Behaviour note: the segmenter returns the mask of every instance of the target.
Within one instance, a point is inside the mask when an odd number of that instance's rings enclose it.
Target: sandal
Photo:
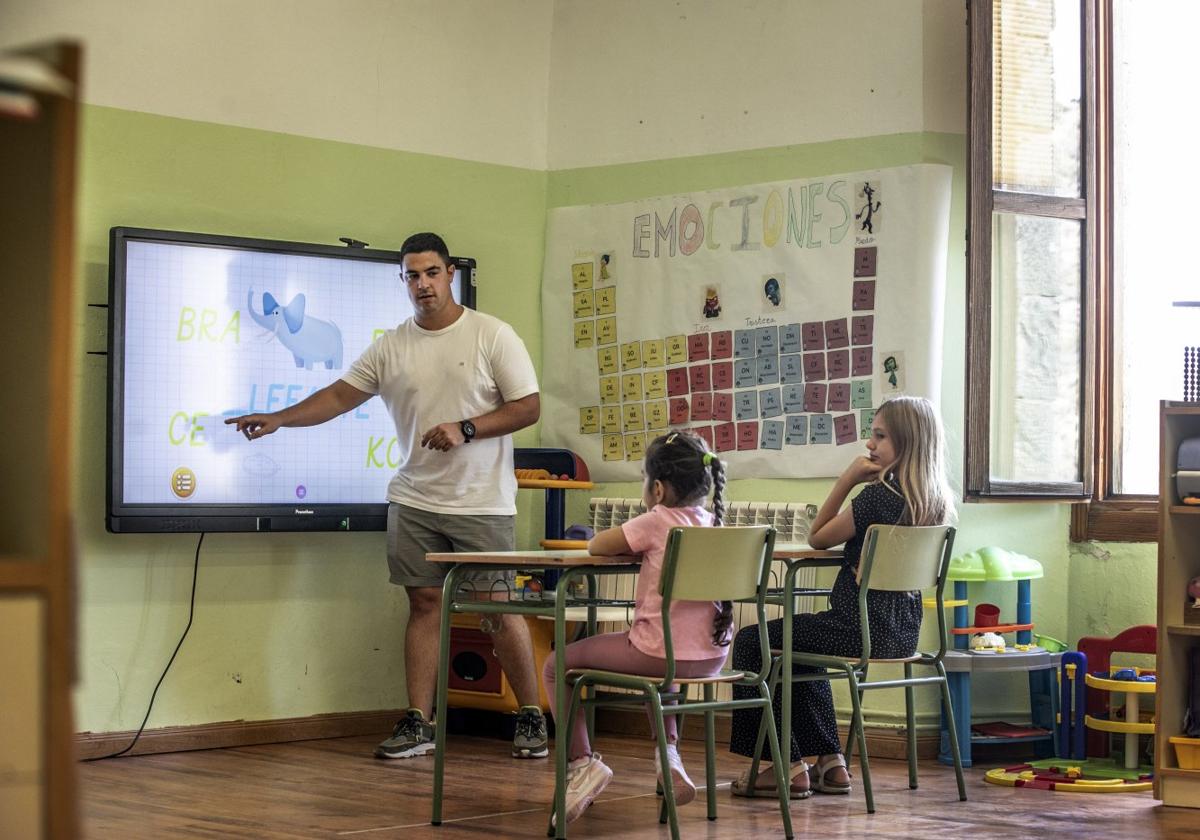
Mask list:
[[[827,794],[849,794],[851,790],[851,784],[847,782],[834,782],[827,778],[830,770],[839,767],[846,768],[846,775],[850,775],[844,756],[840,753],[832,756],[818,759],[817,763],[809,768],[810,787],[816,791]]]
[[[774,796],[777,790],[773,773],[766,776],[760,773],[757,783],[751,788],[749,776],[751,768],[746,768],[742,773],[731,785],[731,791],[734,796],[751,797],[769,795]],[[789,799],[796,800],[809,798],[812,794],[811,784],[803,788],[796,788],[796,779],[810,771],[810,766],[801,760],[801,765],[789,788]]]

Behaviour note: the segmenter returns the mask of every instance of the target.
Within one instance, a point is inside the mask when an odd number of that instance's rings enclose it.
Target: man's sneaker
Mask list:
[[[672,779],[672,789],[676,806],[688,804],[695,799],[697,790],[695,785],[687,775],[675,744],[667,744],[668,763]],[[660,786],[663,778],[660,755],[656,748],[654,755],[654,761],[657,778]]]
[[[580,817],[598,795],[605,789],[612,777],[612,770],[603,763],[599,754],[595,753],[589,757],[578,759],[569,765],[567,777],[566,804],[566,817],[568,824]]]
[[[548,739],[546,721],[540,709],[535,706],[522,706],[517,714],[512,751],[513,758],[545,758],[548,754]]]
[[[425,720],[420,710],[410,708],[405,716],[395,725],[392,735],[377,746],[375,752],[376,757],[388,759],[399,759],[415,757],[432,751],[435,747],[433,726]]]

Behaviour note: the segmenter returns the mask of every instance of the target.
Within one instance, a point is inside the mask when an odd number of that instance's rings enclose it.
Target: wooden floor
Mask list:
[[[433,757],[396,761],[378,761],[370,754],[379,737],[356,737],[264,746],[122,758],[81,765],[81,810],[86,838],[381,838],[543,838],[553,786],[553,766],[548,762],[510,759],[505,741],[452,736],[448,765],[445,822],[438,829],[428,824]],[[878,813],[868,816],[860,790],[848,797],[821,795],[791,803],[796,836],[912,837],[1191,838],[1197,837],[1200,811],[1162,808],[1149,794],[1083,795],[1001,788],[982,782],[985,765],[968,770],[968,803],[957,802],[952,769],[923,762],[921,790],[908,790],[906,763],[881,760],[872,763]],[[572,838],[668,838],[666,827],[657,824],[651,744],[645,740],[601,735],[598,747],[616,775],[605,793],[569,831]],[[719,750],[721,784],[718,821],[707,822],[702,796],[679,811],[683,838],[783,837],[776,801],[731,797],[728,788],[745,761]],[[703,751],[698,743],[688,741],[682,752],[696,782],[703,777]]]

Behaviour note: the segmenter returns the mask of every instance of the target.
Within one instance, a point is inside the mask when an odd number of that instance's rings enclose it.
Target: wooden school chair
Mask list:
[[[843,679],[849,681],[852,715],[845,754],[849,766],[855,738],[859,746],[862,781],[868,814],[875,810],[861,709],[862,692],[875,689],[904,688],[905,694],[910,789],[918,788],[914,687],[920,685],[939,684],[961,802],[967,799],[949,685],[943,660],[947,649],[947,631],[943,595],[955,533],[953,526],[905,526],[873,525],[867,531],[858,567],[859,601],[862,655],[857,659],[790,651],[774,651],[769,685],[790,694],[792,682]],[[913,591],[935,588],[939,646],[936,653],[919,652],[901,659],[872,659],[867,604],[868,590]],[[866,681],[871,663],[903,664],[904,678]],[[755,779],[764,736],[772,732],[771,717],[764,716],[749,778]],[[792,674],[792,663],[828,669],[824,672]],[[937,675],[913,676],[913,665],[934,668]]]
[[[764,663],[768,663],[765,599],[769,586],[775,531],[771,526],[672,528],[665,551],[663,570],[659,586],[663,601],[663,620],[667,673],[661,678],[589,669],[573,669],[566,674],[572,688],[568,719],[556,749],[566,749],[565,740],[581,707],[651,705],[662,773],[663,806],[659,821],[669,823],[672,840],[680,838],[665,739],[664,716],[702,713],[705,721],[707,817],[716,820],[716,784],[715,711],[760,707],[770,719],[770,696],[766,683],[766,667],[759,673],[725,670],[710,678],[676,679],[669,608],[673,601],[752,601],[756,607]],[[778,739],[773,729],[767,733],[775,766],[778,797],[786,838],[793,838],[789,807],[788,782],[780,760]],[[714,687],[721,682],[758,688],[758,698],[716,700]],[[703,700],[687,702],[687,685],[702,685]],[[632,693],[597,693],[597,688],[620,688]],[[556,837],[566,838],[565,827],[559,820]],[[560,789],[565,786],[565,778],[555,778]]]

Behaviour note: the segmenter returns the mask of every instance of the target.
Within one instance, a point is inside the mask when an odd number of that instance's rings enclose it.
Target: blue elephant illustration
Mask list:
[[[343,344],[340,330],[334,323],[305,316],[305,294],[297,294],[287,306],[281,306],[270,293],[263,293],[262,315],[253,309],[253,290],[249,289],[247,296],[247,308],[256,323],[276,336],[280,342],[293,354],[296,366],[311,370],[315,364],[324,363],[327,369],[341,369],[343,361]]]

